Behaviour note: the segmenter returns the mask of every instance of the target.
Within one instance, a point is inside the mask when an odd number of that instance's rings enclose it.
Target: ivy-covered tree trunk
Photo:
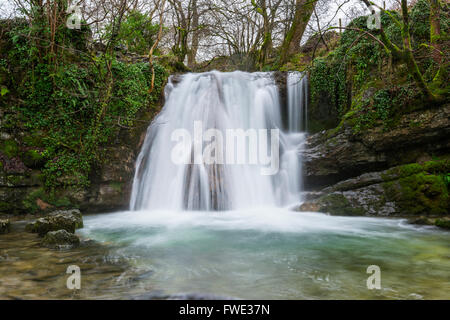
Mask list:
[[[442,56],[440,42],[441,38],[440,15],[440,9],[441,5],[439,0],[430,0],[430,40],[433,60],[439,65],[442,61]]]
[[[300,46],[300,42],[316,5],[317,0],[296,0],[295,10],[295,14],[291,26],[286,35],[282,45],[280,56],[280,64],[284,64],[288,61],[289,57],[299,51]]]
[[[178,62],[183,63],[184,63],[186,56],[188,53],[188,33],[186,29],[180,29],[180,42],[178,47],[176,48],[175,53],[177,57]]]
[[[264,17],[264,36],[263,43],[261,49],[260,57],[259,62],[261,67],[265,65],[268,58],[271,53],[273,47],[272,42],[272,36],[269,24],[269,20],[267,14],[265,14]]]
[[[257,1],[255,0],[251,0],[252,4],[257,13],[261,15],[263,19],[263,29],[261,33],[262,35],[262,41],[261,48],[259,52],[258,62],[261,69],[266,63],[268,57],[272,51],[273,48],[271,27],[266,0],[261,0]]]

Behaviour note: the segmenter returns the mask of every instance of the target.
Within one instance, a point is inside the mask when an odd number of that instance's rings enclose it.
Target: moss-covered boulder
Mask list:
[[[320,211],[336,215],[345,216],[360,216],[365,214],[364,209],[359,206],[353,206],[350,201],[350,199],[343,195],[344,194],[335,193],[333,194],[327,195],[321,198],[319,202]]]
[[[394,201],[401,210],[403,215],[443,215],[449,213],[449,197],[447,188],[441,176],[427,173],[428,172],[423,172],[390,182],[384,184],[386,197],[392,201]]]
[[[446,229],[450,230],[450,219],[436,219],[435,224],[435,226]]]
[[[336,215],[362,215],[395,216],[417,216],[417,223],[429,225],[438,225],[436,218],[447,216],[450,211],[449,184],[448,174],[450,166],[449,160],[445,158],[441,160],[429,161],[422,164],[416,163],[396,167],[380,172],[367,173],[355,178],[342,181],[321,191],[321,195],[304,203],[298,210],[303,211],[323,212]],[[440,226],[448,225],[447,219],[440,222]]]
[[[83,227],[83,223],[82,216],[80,211],[76,209],[72,210],[64,211],[56,211],[51,213],[46,217],[38,219],[31,223],[26,226],[26,231],[33,233],[38,233],[42,237],[46,235],[49,232],[53,231],[64,230],[71,233],[75,233],[75,230]]]
[[[52,231],[47,233],[42,240],[41,243],[42,246],[53,249],[66,249],[75,247],[80,245],[80,239],[75,234],[67,232],[66,230],[60,230],[56,231]]]
[[[450,230],[450,217],[435,217],[419,216],[421,217],[417,217],[407,220],[411,224],[420,225],[431,226],[435,226],[444,229]]]
[[[42,154],[39,150],[33,149],[26,151],[22,156],[22,160],[27,167],[30,168],[35,169],[39,169],[43,168],[46,162],[46,161]]]
[[[11,224],[10,226],[10,221],[6,219],[7,220],[0,220],[0,234],[6,234],[10,232]]]
[[[17,156],[19,152],[19,147],[17,143],[12,139],[8,140],[7,140],[0,143],[0,151],[8,157],[11,158],[13,158]]]

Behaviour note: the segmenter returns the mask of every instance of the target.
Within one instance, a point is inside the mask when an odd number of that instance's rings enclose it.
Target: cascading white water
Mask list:
[[[301,180],[301,164],[299,150],[304,138],[304,133],[299,132],[303,122],[302,116],[303,110],[304,97],[298,103],[297,98],[306,96],[304,80],[295,83],[295,79],[300,79],[298,72],[288,76],[289,118],[289,128],[286,132],[282,130],[281,110],[278,89],[271,73],[246,73],[242,72],[222,73],[214,71],[200,74],[186,74],[176,86],[170,81],[166,88],[166,103],[161,113],[150,126],[141,152],[138,158],[131,200],[131,210],[230,210],[257,207],[283,206],[300,202]],[[267,129],[280,129],[279,138],[279,172],[273,176],[261,174],[262,164],[177,164],[173,162],[172,154],[177,142],[172,141],[173,131],[184,129],[195,137],[195,128],[200,122],[203,133],[210,129],[216,129],[226,136],[225,131],[231,129],[254,130]],[[189,149],[189,159],[201,158],[206,143],[202,140],[200,149]],[[228,150],[221,150],[225,155]]]
[[[308,81],[307,76],[302,73],[298,72],[289,72],[288,75],[287,85],[288,87],[288,128],[289,132],[296,132],[307,131],[307,127],[308,89]]]

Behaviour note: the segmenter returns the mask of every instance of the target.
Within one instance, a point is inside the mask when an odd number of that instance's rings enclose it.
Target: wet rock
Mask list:
[[[396,166],[416,162],[423,162],[431,154],[435,155],[446,154],[450,148],[450,105],[446,105],[440,108],[424,110],[405,115],[400,118],[393,129],[387,130],[382,126],[375,127],[356,134],[354,133],[353,128],[344,121],[338,128],[314,134],[307,139],[303,156],[304,177],[305,189],[310,190],[317,190],[337,183],[344,180],[357,177],[365,173],[381,171]]]
[[[321,207],[318,203],[310,202],[304,202],[300,207],[298,211],[305,212],[320,212],[321,208]]]
[[[450,218],[448,217],[431,217],[422,216],[418,217],[415,217],[408,220],[408,223],[417,225],[421,225],[434,226],[444,229],[450,230]]]
[[[26,231],[34,233],[38,233],[41,237],[45,236],[48,232],[62,230],[64,230],[70,233],[75,233],[75,230],[83,227],[83,223],[82,216],[80,211],[76,209],[73,210],[61,211],[56,211],[51,213],[47,216],[43,218],[38,219],[31,223],[26,226]]]
[[[326,132],[321,133],[308,138],[303,155],[304,177],[305,189],[312,190],[330,185],[362,173],[376,170],[385,166],[386,160],[386,156],[381,153],[377,154],[367,149],[361,142],[355,141],[351,141],[351,134],[348,129],[332,138],[326,139]]]
[[[7,218],[6,220],[0,220],[0,234],[6,234],[10,232],[11,226],[10,222]]]
[[[442,219],[437,219],[435,222],[435,226],[445,229],[446,229],[450,230],[450,219],[448,218],[440,218]]]
[[[446,215],[450,210],[450,203],[447,188],[441,174],[448,172],[450,163],[444,160],[426,162],[422,165],[417,163],[392,168],[384,171],[367,173],[355,178],[342,181],[321,191],[322,196],[309,198],[298,209],[299,211],[322,212],[337,215],[417,216],[428,216],[424,218],[417,219],[417,223],[436,225],[436,220],[428,221],[429,217]],[[441,225],[447,225],[444,220]]]
[[[236,300],[236,298],[230,297],[226,297],[209,294],[193,293],[186,293],[168,294],[158,291],[153,292],[148,292],[150,293],[134,296],[130,299],[135,300]]]
[[[80,239],[75,234],[67,232],[66,230],[59,230],[57,231],[52,231],[47,233],[41,241],[41,245],[45,247],[55,249],[72,248],[80,245]]]
[[[80,244],[81,247],[92,247],[100,245],[98,244],[100,243],[92,239],[85,239],[81,241]]]
[[[408,220],[408,223],[416,225],[426,225],[430,226],[434,225],[435,221],[436,220],[428,217],[422,216],[419,217],[415,217]]]

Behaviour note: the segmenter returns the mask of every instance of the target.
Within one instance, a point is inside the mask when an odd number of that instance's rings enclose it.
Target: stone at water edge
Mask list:
[[[48,248],[55,249],[68,248],[72,248],[80,245],[80,239],[75,234],[67,232],[66,230],[60,230],[56,231],[52,231],[47,233],[41,241],[41,245]]]
[[[0,220],[0,234],[6,234],[10,232],[11,225],[9,220],[7,219],[5,220]]]
[[[75,230],[83,227],[83,222],[81,213],[77,208],[72,210],[67,210],[65,211],[61,210],[50,213],[47,217],[40,218],[26,226],[26,231],[33,233],[38,233],[41,237],[45,236],[48,232],[62,230],[64,230],[70,233],[75,233]]]
[[[320,207],[318,204],[311,202],[305,202],[299,207],[297,211],[304,212],[318,212],[320,211]]]
[[[75,222],[75,229],[80,229],[84,227],[83,223],[82,214],[79,209],[73,209],[69,210],[58,210],[50,213],[49,216],[52,217],[63,216],[69,218]]]
[[[408,219],[408,223],[416,225],[418,225],[435,226],[440,228],[450,230],[450,218],[448,217],[431,217],[419,216],[421,217],[416,217]]]

